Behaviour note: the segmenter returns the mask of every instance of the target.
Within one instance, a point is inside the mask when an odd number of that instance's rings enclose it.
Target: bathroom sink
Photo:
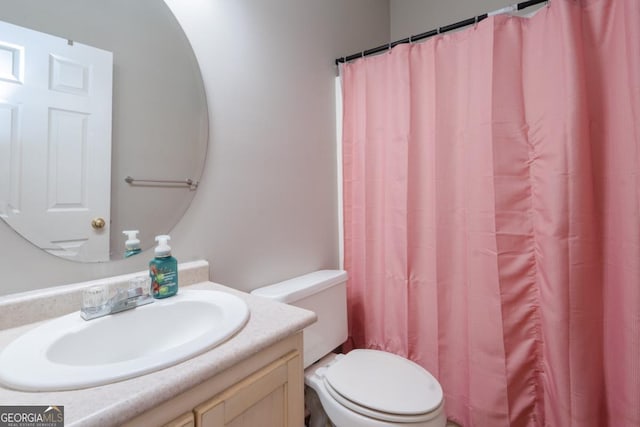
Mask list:
[[[51,320],[27,332],[8,345],[0,355],[0,383],[10,388],[26,391],[51,391],[76,389],[102,385],[152,372],[179,363],[204,352],[220,344],[242,329],[249,317],[248,307],[242,299],[224,292],[204,290],[182,290],[178,295],[127,311],[88,321],[83,320],[77,312]]]

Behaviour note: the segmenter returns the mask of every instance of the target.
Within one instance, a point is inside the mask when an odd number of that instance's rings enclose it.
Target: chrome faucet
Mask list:
[[[105,286],[98,286],[87,289],[83,292],[83,300],[81,310],[81,317],[86,320],[90,320],[112,314],[131,309],[154,302],[153,298],[149,293],[148,279],[145,277],[136,277],[129,282],[128,288],[116,287],[115,294],[111,297],[108,296],[108,288]]]

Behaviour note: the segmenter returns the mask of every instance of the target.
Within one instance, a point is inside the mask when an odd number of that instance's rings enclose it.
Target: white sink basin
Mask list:
[[[224,292],[201,290],[185,290],[172,297],[120,313],[88,321],[83,320],[78,312],[54,319],[29,331],[8,345],[0,355],[0,383],[14,389],[26,391],[52,391],[76,389],[102,385],[148,373],[176,364],[208,350],[220,344],[240,330],[247,323],[249,312],[246,302],[235,296]]]

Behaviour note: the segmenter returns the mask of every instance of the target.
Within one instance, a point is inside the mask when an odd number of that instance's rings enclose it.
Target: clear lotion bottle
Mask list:
[[[178,292],[178,275],[177,260],[171,256],[171,249],[168,243],[170,236],[166,235],[158,235],[155,239],[158,244],[155,250],[155,257],[149,263],[149,273],[151,280],[151,292],[153,297],[158,299],[173,296]]]

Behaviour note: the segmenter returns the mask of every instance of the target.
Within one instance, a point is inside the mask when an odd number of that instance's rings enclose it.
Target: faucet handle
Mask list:
[[[107,303],[108,298],[107,291],[106,287],[102,286],[94,286],[84,290],[82,296],[82,309],[97,308],[102,306]]]
[[[128,287],[128,291],[130,296],[147,296],[150,292],[150,288],[149,277],[143,276],[139,276],[132,278],[129,282]]]
[[[109,299],[113,302],[119,301],[127,298],[130,289],[128,283],[117,283],[109,286]]]

